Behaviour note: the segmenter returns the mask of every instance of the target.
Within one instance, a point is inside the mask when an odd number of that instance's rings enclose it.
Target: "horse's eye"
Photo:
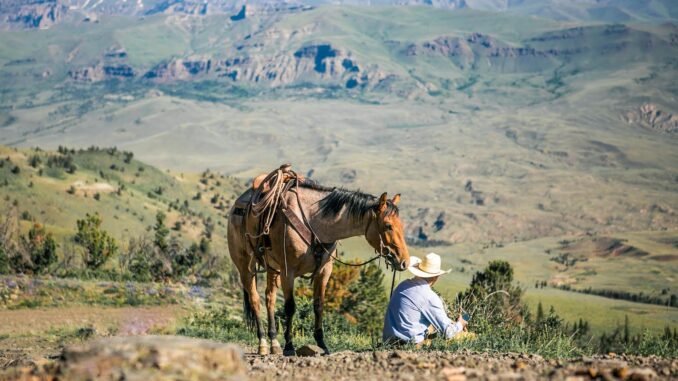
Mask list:
[[[388,231],[392,231],[393,229],[391,224],[390,223],[386,223],[385,225],[385,229]]]

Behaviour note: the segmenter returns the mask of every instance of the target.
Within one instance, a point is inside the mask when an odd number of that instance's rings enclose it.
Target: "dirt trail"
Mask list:
[[[120,335],[141,334],[147,333],[153,327],[166,325],[174,320],[179,316],[184,314],[181,307],[177,305],[169,305],[165,306],[139,307],[108,307],[82,306],[36,309],[0,310],[0,335],[16,335],[35,334],[53,329],[91,326],[99,331],[111,331]]]
[[[147,307],[116,307],[82,306],[34,309],[0,310],[0,369],[25,364],[33,359],[55,357],[59,355],[64,344],[91,336],[121,335],[122,336],[147,334],[171,325],[179,318],[188,314],[180,305],[166,305]],[[77,332],[84,329],[79,336]],[[91,328],[92,332],[85,331]]]

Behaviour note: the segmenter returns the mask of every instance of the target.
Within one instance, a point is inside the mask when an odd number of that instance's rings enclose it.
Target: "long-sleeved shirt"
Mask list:
[[[463,329],[462,323],[454,322],[448,317],[442,300],[431,288],[425,279],[413,278],[401,282],[394,291],[387,310],[384,323],[383,338],[385,342],[390,339],[398,339],[410,342],[419,343],[424,340],[429,324],[438,332],[442,333],[448,340]]]

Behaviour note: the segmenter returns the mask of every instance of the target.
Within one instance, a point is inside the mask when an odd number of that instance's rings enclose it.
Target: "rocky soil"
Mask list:
[[[23,366],[7,369],[0,373],[0,380],[166,380],[377,380],[541,380],[669,380],[678,378],[678,359],[667,359],[609,354],[605,356],[583,357],[567,360],[548,360],[537,355],[428,351],[385,350],[359,353],[347,351],[321,356],[319,348],[312,346],[299,348],[297,357],[272,356],[259,356],[249,351],[245,354],[235,345],[175,336],[118,336],[67,347],[55,360],[37,359],[25,362]]]
[[[358,353],[352,352],[340,352],[324,357],[291,357],[246,355],[249,379],[258,380],[292,379],[299,380],[382,380],[388,379],[405,380],[532,380],[542,379],[559,380],[645,380],[676,379],[678,375],[678,359],[662,359],[654,357],[643,357],[611,355],[595,357],[583,357],[570,360],[546,360],[538,355],[500,354],[495,355],[466,353],[462,352],[454,353],[435,351],[427,352],[412,352],[396,350]]]

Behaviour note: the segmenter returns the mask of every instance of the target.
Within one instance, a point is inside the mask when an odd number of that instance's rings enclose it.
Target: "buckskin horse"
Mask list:
[[[256,329],[259,342],[258,354],[263,355],[268,353],[290,355],[296,354],[292,338],[292,322],[295,311],[294,290],[295,278],[309,273],[313,283],[314,335],[317,345],[329,354],[324,338],[322,322],[324,295],[336,255],[336,241],[362,235],[376,252],[374,259],[383,258],[394,270],[403,271],[409,264],[409,255],[404,236],[403,225],[398,213],[399,193],[389,200],[385,192],[379,198],[359,191],[350,191],[342,188],[326,187],[297,175],[287,164],[275,171],[255,178],[253,186],[239,197],[230,211],[227,236],[230,255],[239,273],[243,288],[245,317],[249,327]],[[256,289],[257,272],[266,272],[266,304],[268,323],[268,336],[271,342],[268,348],[260,315],[260,298]],[[278,341],[275,314],[276,293],[279,287],[283,289],[285,320],[285,346],[283,351]]]

